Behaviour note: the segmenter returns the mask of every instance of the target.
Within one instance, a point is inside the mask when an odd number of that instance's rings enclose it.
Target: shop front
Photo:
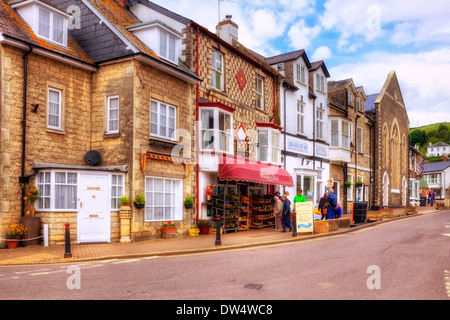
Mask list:
[[[274,226],[273,207],[273,197],[276,191],[284,187],[290,187],[294,185],[291,175],[279,166],[269,165],[246,159],[230,156],[203,154],[203,161],[204,165],[200,165],[199,185],[201,209],[199,218],[212,220],[218,217],[222,220],[223,232],[242,231]]]

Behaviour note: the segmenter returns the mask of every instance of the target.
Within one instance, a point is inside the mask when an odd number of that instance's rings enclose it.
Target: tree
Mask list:
[[[424,130],[416,129],[410,135],[410,145],[414,146],[414,145],[418,144],[421,146],[422,146],[427,143],[427,135],[425,131]]]

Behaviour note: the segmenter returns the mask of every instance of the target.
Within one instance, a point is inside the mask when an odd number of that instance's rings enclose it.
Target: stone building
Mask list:
[[[366,103],[367,98],[362,86],[355,86],[352,78],[338,81],[328,81],[328,94],[330,111],[329,118],[331,138],[330,151],[330,182],[344,211],[351,212],[354,201],[370,202],[372,185],[371,180],[374,171],[373,158],[374,147],[373,143],[374,129],[374,118],[366,113]]]
[[[145,210],[131,206],[131,222],[129,232],[132,240],[159,237],[163,221],[175,221],[180,233],[185,233],[195,221],[195,211],[183,208],[183,200],[189,195],[195,195],[195,176],[191,171],[192,144],[182,144],[173,155],[172,150],[186,133],[192,132],[195,115],[195,86],[200,80],[180,59],[182,51],[182,33],[160,21],[145,24],[127,9],[125,4],[110,0],[88,0],[16,1],[10,4],[0,1],[1,88],[1,139],[0,238],[4,235],[6,227],[21,220],[23,209],[20,205],[21,194],[19,181],[37,185],[42,198],[36,203],[37,214],[41,219],[41,223],[49,225],[51,244],[64,241],[64,223],[70,223],[72,239],[78,243],[119,241],[121,236],[119,219],[120,199],[125,194],[130,200],[142,192],[147,198]],[[148,34],[157,35],[161,41],[156,43]],[[168,45],[160,46],[164,39]]]
[[[369,95],[368,103],[366,103],[366,112],[374,116],[375,121],[374,140],[374,185],[371,204],[375,207],[387,206],[398,207],[407,205],[409,196],[408,185],[409,176],[408,174],[409,168],[408,157],[409,149],[408,145],[409,137],[409,121],[405,105],[398,80],[395,71],[391,71],[388,76],[379,94]]]

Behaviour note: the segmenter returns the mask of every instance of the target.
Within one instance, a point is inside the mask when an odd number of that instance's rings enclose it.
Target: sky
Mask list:
[[[442,122],[450,122],[450,20],[447,15],[450,10],[450,1],[445,0],[246,0],[167,0],[151,0],[155,3],[190,19],[214,32],[219,19],[223,20],[226,15],[232,15],[232,20],[239,25],[239,41],[245,46],[267,57],[302,49],[305,49],[310,61],[324,60],[331,76],[328,80],[339,80],[352,78],[356,86],[363,86],[367,95],[380,92],[389,72],[395,71],[399,80],[411,127],[415,127]]]

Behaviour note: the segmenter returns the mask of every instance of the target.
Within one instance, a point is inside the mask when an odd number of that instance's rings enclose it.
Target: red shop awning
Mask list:
[[[219,179],[222,180],[230,180],[250,182],[284,186],[290,187],[294,186],[292,177],[286,170],[276,166],[263,164],[253,161],[236,158],[224,157],[222,163],[219,163],[218,171]]]

